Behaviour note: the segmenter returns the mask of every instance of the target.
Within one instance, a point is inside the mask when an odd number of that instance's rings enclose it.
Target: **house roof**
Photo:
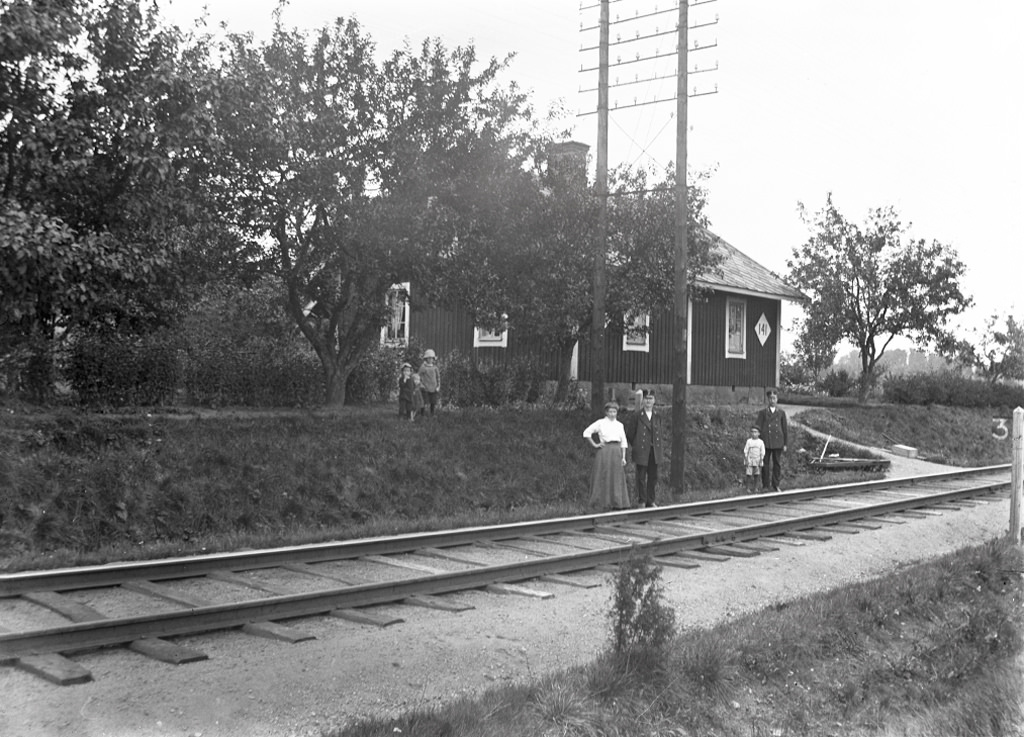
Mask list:
[[[695,281],[699,285],[719,290],[761,295],[794,301],[809,301],[808,296],[796,288],[789,285],[771,271],[723,239],[709,231],[704,231],[712,240],[714,250],[723,254],[724,258],[718,269],[711,273],[702,275]]]

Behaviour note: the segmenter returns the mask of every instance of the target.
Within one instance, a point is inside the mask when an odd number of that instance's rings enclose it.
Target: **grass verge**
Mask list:
[[[523,735],[715,735],[721,737],[783,737],[841,735],[905,735],[937,737],[1001,737],[1014,734],[1021,721],[1022,676],[1015,664],[1021,653],[1024,617],[1021,550],[1001,542],[963,550],[876,580],[812,596],[732,620],[712,629],[685,631],[661,647],[617,654],[610,644],[607,654],[589,665],[547,677],[537,683],[497,689],[435,709],[412,711],[396,719],[368,720],[332,733],[330,737],[378,737],[401,734],[423,737],[508,737]]]

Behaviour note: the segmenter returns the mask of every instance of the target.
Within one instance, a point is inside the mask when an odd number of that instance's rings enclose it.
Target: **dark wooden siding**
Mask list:
[[[605,381],[644,384],[673,384],[672,369],[672,318],[670,310],[662,315],[652,316],[650,331],[650,345],[652,349],[648,352],[622,350],[623,332],[620,326],[608,326],[605,337],[607,358],[605,373]],[[592,377],[592,362],[589,338],[579,344],[579,380],[590,381]]]
[[[745,387],[769,386],[775,383],[780,307],[779,300],[714,292],[706,299],[691,304],[690,367],[690,384],[698,386]],[[455,309],[417,307],[414,303],[410,316],[410,335],[423,348],[433,348],[441,358],[453,350],[474,357],[479,363],[506,364],[523,358],[541,362],[547,379],[557,379],[557,356],[554,351],[518,338],[514,329],[509,332],[508,348],[473,348],[474,323],[467,312]],[[605,381],[618,383],[673,384],[673,335],[671,310],[666,310],[659,315],[652,316],[650,352],[622,351],[622,328],[610,327],[606,334],[607,358]],[[726,301],[729,297],[746,301],[746,358],[725,358],[726,331],[725,322]],[[578,348],[578,379],[585,381],[592,380],[589,340],[582,340]],[[755,332],[755,326],[763,313],[772,331],[762,346]]]
[[[432,348],[440,357],[454,350],[470,354],[473,349],[473,325],[469,317],[465,312],[440,308],[428,308],[418,307],[414,304],[410,310],[410,337],[425,349]]]
[[[766,386],[774,383],[778,341],[779,301],[756,297],[713,292],[707,299],[692,303],[690,365],[691,384],[710,386]],[[746,358],[726,358],[726,302],[727,298],[740,299],[746,302]],[[755,332],[755,326],[763,313],[772,331],[762,346]]]
[[[690,384],[704,386],[767,386],[774,383],[777,349],[780,301],[715,292],[706,299],[691,303],[690,365]],[[622,330],[610,327],[606,334],[607,358],[605,381],[620,383],[655,384],[674,384],[672,315],[669,309],[661,314],[652,316],[651,335],[651,351],[647,353],[622,351]],[[727,297],[746,300],[746,359],[725,358],[725,314]],[[591,380],[592,362],[588,341],[580,344],[579,379],[587,381]],[[771,332],[763,347],[755,334],[755,325],[763,313],[771,328]]]
[[[533,341],[520,339],[514,330],[509,331],[507,347],[474,347],[474,322],[468,313],[463,310],[433,307],[417,308],[414,304],[410,312],[410,334],[413,340],[424,349],[432,348],[441,358],[455,350],[464,355],[471,356],[479,363],[494,364],[507,364],[517,360],[528,360],[540,362],[546,378],[557,379],[557,354]]]

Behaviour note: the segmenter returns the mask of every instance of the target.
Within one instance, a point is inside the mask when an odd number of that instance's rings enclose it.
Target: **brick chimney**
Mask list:
[[[548,173],[552,180],[565,184],[575,186],[587,186],[587,155],[590,147],[585,143],[574,141],[564,141],[553,144],[549,152],[548,163]]]

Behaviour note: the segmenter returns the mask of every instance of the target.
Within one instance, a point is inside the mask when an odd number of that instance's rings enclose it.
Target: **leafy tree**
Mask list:
[[[167,304],[181,284],[173,267],[195,230],[197,218],[194,151],[204,139],[202,107],[195,93],[195,77],[204,54],[184,51],[178,30],[161,26],[155,5],[129,0],[32,3],[18,0],[5,6],[0,16],[0,194],[0,281],[5,287],[0,304],[0,325],[7,353],[31,347],[42,366],[60,329],[99,322],[114,328],[127,325],[132,329],[167,321]]]
[[[836,323],[826,322],[813,322],[806,319],[799,319],[794,321],[796,325],[796,337],[794,341],[794,350],[803,366],[817,378],[834,364],[837,353],[837,346],[841,339],[836,333]]]
[[[10,374],[16,377],[25,361],[30,362],[34,369],[25,378],[26,387],[36,400],[43,400],[53,382],[51,352],[57,329],[85,316],[109,294],[133,283],[148,282],[153,260],[137,248],[125,248],[107,234],[78,234],[59,218],[48,216],[37,208],[26,212],[14,200],[0,200],[0,353]]]
[[[579,337],[588,330],[591,299],[592,230],[595,219],[595,203],[586,185],[585,174],[568,175],[575,167],[565,160],[560,163],[537,152],[529,158],[496,152],[502,174],[487,177],[473,188],[481,194],[478,207],[452,207],[450,224],[454,231],[450,251],[437,261],[439,269],[432,273],[431,287],[435,301],[469,310],[478,325],[513,329],[520,338],[556,352],[560,362],[558,396],[567,393],[571,353]],[[473,202],[476,197],[461,200]]]
[[[257,45],[246,35],[231,35],[223,51],[225,61],[217,91],[216,116],[223,147],[216,178],[223,211],[232,214],[234,225],[251,239],[264,244],[285,293],[288,312],[321,360],[327,403],[344,403],[346,379],[363,355],[377,340],[385,319],[385,295],[389,285],[429,271],[438,257],[450,256],[451,245],[493,225],[493,221],[474,222],[470,214],[484,211],[489,190],[480,190],[492,164],[505,162],[492,154],[521,113],[493,83],[501,65],[493,61],[477,73],[473,48],[448,50],[438,42],[425,42],[417,55],[408,47],[396,52],[380,67],[374,62],[372,42],[355,20],[340,19],[312,34],[283,28],[279,16],[271,40]],[[448,216],[451,211],[464,213],[458,220]]]
[[[218,181],[223,211],[231,214],[235,226],[255,241],[268,240],[274,270],[282,282],[288,313],[320,357],[328,402],[343,402],[345,378],[378,326],[379,301],[394,277],[381,262],[385,252],[372,232],[365,232],[363,216],[373,207],[367,195],[368,161],[374,160],[374,111],[376,76],[371,46],[355,22],[322,29],[312,40],[297,30],[285,30],[278,21],[270,41],[256,46],[249,35],[231,35],[224,51],[226,60],[216,94],[218,132],[224,143]]]
[[[494,203],[472,221],[473,225],[488,224],[469,233],[457,232],[452,257],[441,261],[446,271],[437,279],[440,300],[467,307],[480,325],[509,328],[520,337],[557,352],[560,366],[557,398],[567,392],[571,353],[578,340],[588,337],[592,318],[593,245],[598,203],[587,182],[585,161],[556,163],[550,153],[550,138],[538,137],[533,149],[533,158],[505,171],[501,179],[492,176],[488,188],[502,188],[485,199]],[[661,179],[643,170],[619,169],[612,173],[607,273],[610,281],[607,302],[608,319],[620,323],[629,313],[656,313],[672,302],[675,229],[674,179],[670,170]],[[703,212],[707,192],[700,186],[689,187],[691,249],[689,282],[717,267],[722,257],[714,252]]]
[[[801,215],[813,234],[802,246],[796,247],[787,263],[792,281],[812,298],[806,309],[806,330],[823,346],[833,339],[849,339],[858,349],[861,367],[861,395],[863,399],[876,378],[878,362],[893,339],[901,335],[915,340],[920,346],[937,345],[949,340],[948,320],[970,306],[972,300],[961,292],[959,281],[966,268],[951,246],[934,241],[905,239],[907,228],[891,207],[872,210],[862,227],[849,222],[836,208],[829,194],[825,206],[812,219],[800,205]]]
[[[1002,318],[994,313],[986,321],[984,332],[969,339],[951,341],[945,347],[945,354],[962,365],[971,368],[984,378],[993,383],[1003,380],[1024,381],[1024,326],[1011,315]]]
[[[676,243],[675,167],[669,167],[659,178],[643,169],[622,168],[612,172],[609,238],[609,285],[608,308],[610,319],[620,320],[627,313],[654,313],[673,303],[675,291],[674,274],[674,255]],[[708,193],[703,183],[708,175],[700,173],[687,188],[688,234],[688,287],[691,298],[700,299],[703,295],[695,283],[702,276],[714,273],[724,256],[714,248],[714,236],[707,230],[709,222],[704,212]]]

